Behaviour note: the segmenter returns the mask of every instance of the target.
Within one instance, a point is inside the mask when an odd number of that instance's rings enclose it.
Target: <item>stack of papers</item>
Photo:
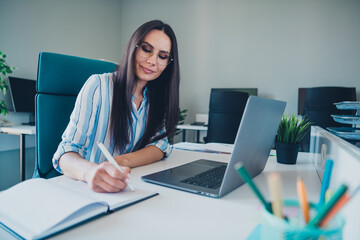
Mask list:
[[[204,144],[198,143],[182,142],[172,145],[176,149],[192,151],[196,151],[214,153],[232,154],[234,148],[234,144],[213,143],[208,143]]]

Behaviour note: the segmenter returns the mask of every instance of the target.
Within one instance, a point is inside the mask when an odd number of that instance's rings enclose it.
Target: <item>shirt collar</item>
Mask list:
[[[144,98],[143,101],[147,100],[147,96],[148,90],[147,84],[144,88],[143,93]],[[131,99],[133,102],[135,95],[134,97],[134,93],[132,93],[132,97]]]

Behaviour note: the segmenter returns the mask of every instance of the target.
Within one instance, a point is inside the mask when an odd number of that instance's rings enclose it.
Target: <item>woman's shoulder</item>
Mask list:
[[[87,84],[92,85],[103,85],[112,84],[113,80],[115,77],[115,73],[113,72],[110,73],[96,74],[91,75],[87,81]]]
[[[104,92],[99,89],[106,89],[106,91],[110,91],[112,89],[113,85],[114,73],[105,73],[101,74],[94,74],[89,77],[85,83],[82,88],[82,91],[89,91],[97,89],[101,91],[99,92]],[[105,93],[103,94],[109,94],[107,93],[109,92]]]
[[[113,72],[111,72],[109,73],[95,74],[91,75],[89,79],[97,79],[99,81],[105,81],[109,79],[110,80],[111,80],[115,77],[115,73]]]

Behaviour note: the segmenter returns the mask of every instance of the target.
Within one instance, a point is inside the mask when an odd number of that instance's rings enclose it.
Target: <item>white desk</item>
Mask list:
[[[208,127],[203,125],[195,125],[187,124],[183,124],[181,125],[177,125],[177,129],[181,129],[183,130],[182,141],[185,142],[186,142],[186,130],[193,130],[197,131],[196,140],[198,144],[200,141],[199,137],[200,133],[200,131],[207,131],[208,129]]]
[[[21,125],[18,126],[6,127],[0,127],[0,132],[3,133],[14,135],[19,135],[20,137],[20,173],[21,181],[25,180],[25,135],[33,135],[37,132],[35,126]]]
[[[132,169],[132,180],[135,186],[143,187],[158,192],[157,196],[82,225],[55,236],[50,239],[155,239],[159,240],[209,239],[245,239],[253,230],[259,221],[260,213],[259,209],[260,203],[246,184],[242,186],[220,199],[216,199],[159,186],[141,181],[140,177],[147,174],[201,158],[217,160],[225,162],[229,160],[230,155],[193,152],[174,149],[169,159],[145,166]],[[264,172],[253,179],[265,196],[269,197],[266,180],[268,173],[275,170],[279,172],[287,181],[283,180],[285,198],[297,198],[296,187],[296,180],[298,175],[303,177],[308,190],[308,198],[313,201],[317,201],[320,188],[320,181],[312,163],[309,159],[307,154],[299,154],[298,164],[291,166],[277,164],[275,157],[270,157]]]

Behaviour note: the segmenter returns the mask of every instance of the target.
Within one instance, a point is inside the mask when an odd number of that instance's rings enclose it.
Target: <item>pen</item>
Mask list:
[[[322,181],[320,196],[319,202],[318,205],[318,209],[319,209],[324,205],[325,201],[325,195],[330,183],[331,175],[333,164],[333,160],[329,159],[326,161],[324,173]]]
[[[347,190],[348,187],[346,185],[342,184],[333,195],[329,200],[328,202],[324,204],[324,206],[320,208],[315,216],[312,220],[310,220],[307,226],[310,227],[317,227],[324,218],[335,205],[342,196],[343,195],[344,195]]]
[[[297,183],[297,188],[299,200],[300,206],[302,210],[304,218],[304,220],[306,224],[308,223],[310,219],[309,210],[309,203],[308,205],[306,190],[305,185],[301,177],[299,177]]]
[[[252,180],[251,176],[248,173],[244,167],[242,162],[239,162],[235,164],[234,167],[238,172],[245,182],[249,184],[250,187],[263,204],[266,209],[271,213],[272,212],[270,207],[269,203],[267,203],[265,199],[262,195],[261,193]]]
[[[281,184],[281,179],[279,173],[273,172],[268,176],[268,180],[269,188],[272,200],[271,204],[273,213],[276,217],[280,218],[284,218],[282,211],[283,211],[282,195]]]
[[[359,190],[360,188],[360,186],[358,186],[350,195],[346,193],[342,196],[336,204],[330,211],[322,221],[321,221],[319,226],[321,227],[325,227],[330,221],[339,211]]]
[[[111,155],[106,148],[102,143],[98,141],[97,143],[100,149],[110,163],[115,167],[122,173],[124,173],[124,172]],[[127,177],[126,182],[127,184],[132,191],[135,191],[134,187],[131,184],[129,179]]]

